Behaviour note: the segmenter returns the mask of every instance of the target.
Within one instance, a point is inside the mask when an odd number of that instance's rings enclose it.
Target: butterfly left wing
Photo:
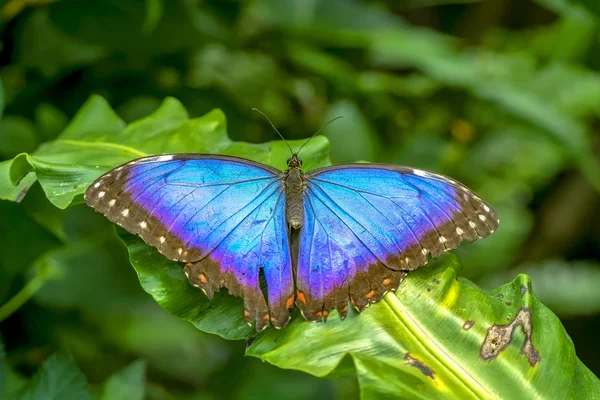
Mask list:
[[[498,227],[498,219],[490,206],[464,185],[441,175],[405,167],[370,164],[351,164],[318,169],[305,175],[307,189],[304,193],[304,224],[300,233],[296,268],[297,303],[306,319],[313,321],[325,319],[332,308],[337,308],[342,319],[346,315],[348,300],[359,311],[378,300],[388,291],[396,289],[407,272],[427,263],[429,254],[436,258],[445,251],[458,247],[462,240],[472,241],[487,236]]]
[[[284,210],[285,204],[280,171],[265,165],[234,157],[191,154],[179,154],[141,158],[114,169],[96,180],[88,189],[85,196],[87,204],[133,233],[138,234],[148,243],[170,259],[187,263],[185,271],[191,283],[203,289],[209,297],[221,287],[227,287],[233,295],[243,297],[246,320],[260,330],[271,324],[276,327],[283,327],[289,320],[288,308],[293,306],[293,282],[289,244]],[[266,300],[259,285],[261,270],[265,277],[267,288]]]

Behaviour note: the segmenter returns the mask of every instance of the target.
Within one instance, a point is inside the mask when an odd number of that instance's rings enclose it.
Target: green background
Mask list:
[[[8,0],[0,3],[0,161],[0,280],[0,318],[12,299],[32,298],[0,322],[0,392],[30,398],[88,398],[215,399],[226,398],[336,398],[469,396],[480,397],[502,390],[502,382],[492,377],[508,370],[526,380],[509,386],[532,397],[548,394],[515,343],[497,359],[483,364],[468,351],[479,346],[487,330],[476,323],[470,332],[479,342],[450,334],[459,317],[480,312],[480,318],[509,323],[523,306],[533,309],[534,344],[543,356],[540,365],[559,387],[577,381],[577,397],[594,397],[599,382],[586,368],[599,374],[600,250],[600,169],[597,155],[600,108],[600,8],[592,1],[454,1],[166,0]],[[282,168],[288,155],[277,135],[251,107],[262,109],[295,147],[332,118],[342,115],[302,152],[306,168],[351,161],[388,162],[433,170],[461,180],[493,205],[501,219],[500,229],[488,239],[468,244],[407,280],[405,288],[361,315],[311,326],[296,317],[287,329],[257,337],[241,322],[240,302],[222,295],[213,310],[201,293],[180,280],[177,264],[167,263],[134,238],[115,231],[106,220],[81,204],[81,194],[92,179],[112,166],[144,154],[185,151],[237,154]],[[421,344],[431,343],[422,361],[435,370],[441,384],[432,383],[406,364],[406,354],[419,354]],[[412,322],[390,323],[401,315],[412,315]],[[533,296],[519,294],[521,286],[531,285]],[[527,339],[525,329],[516,329],[519,343]],[[421,325],[428,339],[408,328]],[[201,304],[210,311],[199,313],[193,304]],[[431,285],[432,279],[456,284]],[[576,360],[568,336],[572,339],[580,362]]]

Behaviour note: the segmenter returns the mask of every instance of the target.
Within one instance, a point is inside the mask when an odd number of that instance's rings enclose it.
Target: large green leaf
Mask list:
[[[488,293],[484,292],[467,280],[456,277],[461,265],[455,256],[447,256],[408,276],[395,294],[390,294],[359,316],[353,312],[344,322],[338,319],[335,310],[325,324],[308,324],[296,313],[289,326],[279,331],[271,330],[257,336],[253,329],[244,323],[242,302],[219,291],[211,301],[188,283],[180,264],[167,260],[136,237],[126,234],[124,238],[142,286],[167,311],[192,323],[201,330],[218,334],[229,339],[249,338],[248,354],[283,368],[296,369],[318,376],[337,376],[357,373],[363,396],[400,395],[405,398],[445,398],[453,395],[457,398],[534,398],[557,393],[563,398],[577,397],[600,389],[600,383],[576,357],[573,345],[556,316],[533,296],[530,279],[523,274],[513,282]],[[482,351],[484,341],[491,347],[509,338],[505,350]],[[495,339],[485,335],[493,331],[507,335]],[[566,366],[559,375],[554,368],[557,364]],[[574,381],[579,382],[571,387],[568,383]],[[530,342],[534,348],[523,347]]]
[[[326,324],[308,324],[298,317],[285,330],[269,332],[257,338],[248,349],[247,353],[284,368],[299,369],[318,376],[346,374],[351,361],[355,366],[363,396],[369,398],[380,396],[412,398],[587,398],[600,390],[600,381],[577,359],[573,345],[556,316],[533,295],[529,277],[521,275],[511,283],[489,292],[484,292],[467,280],[457,277],[460,267],[457,257],[448,255],[408,276],[395,294],[391,293],[360,315],[352,315],[345,321],[339,321],[334,314]]]
[[[360,315],[353,313],[344,321],[337,320],[335,311],[326,324],[308,324],[295,312],[291,324],[281,331],[269,330],[258,335],[244,322],[241,300],[220,292],[210,301],[198,290],[189,285],[180,264],[167,260],[138,237],[119,231],[129,250],[130,260],[144,289],[168,312],[190,322],[200,330],[217,334],[228,339],[249,339],[248,353],[282,368],[298,369],[318,376],[333,376],[357,374],[363,395],[412,398],[534,397],[557,396],[562,398],[583,397],[600,390],[599,381],[577,358],[572,344],[557,318],[534,297],[528,276],[520,276],[513,282],[487,294],[468,281],[457,277],[460,265],[456,257],[448,255],[429,266],[409,275],[396,294],[392,293]],[[200,118],[188,119],[187,113],[178,101],[168,98],[155,113],[126,127],[102,99],[94,96],[82,109],[57,140],[47,143],[34,152],[16,157],[9,167],[14,181],[32,171],[50,201],[57,207],[64,208],[80,195],[94,178],[108,169],[139,155],[166,152],[205,152],[237,155],[283,168],[290,151],[283,142],[274,142],[258,145],[231,141],[225,131],[225,120],[221,111],[213,111]],[[318,136],[306,146],[302,153],[307,169],[329,164],[327,139]],[[291,142],[296,149],[300,142]]]

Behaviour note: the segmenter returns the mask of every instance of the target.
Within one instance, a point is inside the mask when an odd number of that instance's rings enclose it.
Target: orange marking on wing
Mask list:
[[[286,302],[286,308],[292,308],[294,304],[295,296],[293,295],[289,297]]]
[[[297,291],[297,297],[299,301],[303,304],[306,304],[306,299],[304,293],[300,292],[302,291]]]
[[[371,299],[374,295],[375,297],[376,292],[373,290],[369,291],[366,295],[366,298],[369,299]]]
[[[207,281],[207,280],[206,276],[202,273],[201,272],[198,276],[200,282],[202,283],[206,283]]]
[[[384,278],[383,280],[383,284],[384,286],[388,286],[391,282],[391,279],[389,278]]]

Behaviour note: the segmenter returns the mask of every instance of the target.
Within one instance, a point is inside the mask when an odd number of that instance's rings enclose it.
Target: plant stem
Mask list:
[[[16,311],[43,287],[48,277],[44,276],[36,275],[16,294],[7,302],[0,307],[0,322],[7,318]]]

